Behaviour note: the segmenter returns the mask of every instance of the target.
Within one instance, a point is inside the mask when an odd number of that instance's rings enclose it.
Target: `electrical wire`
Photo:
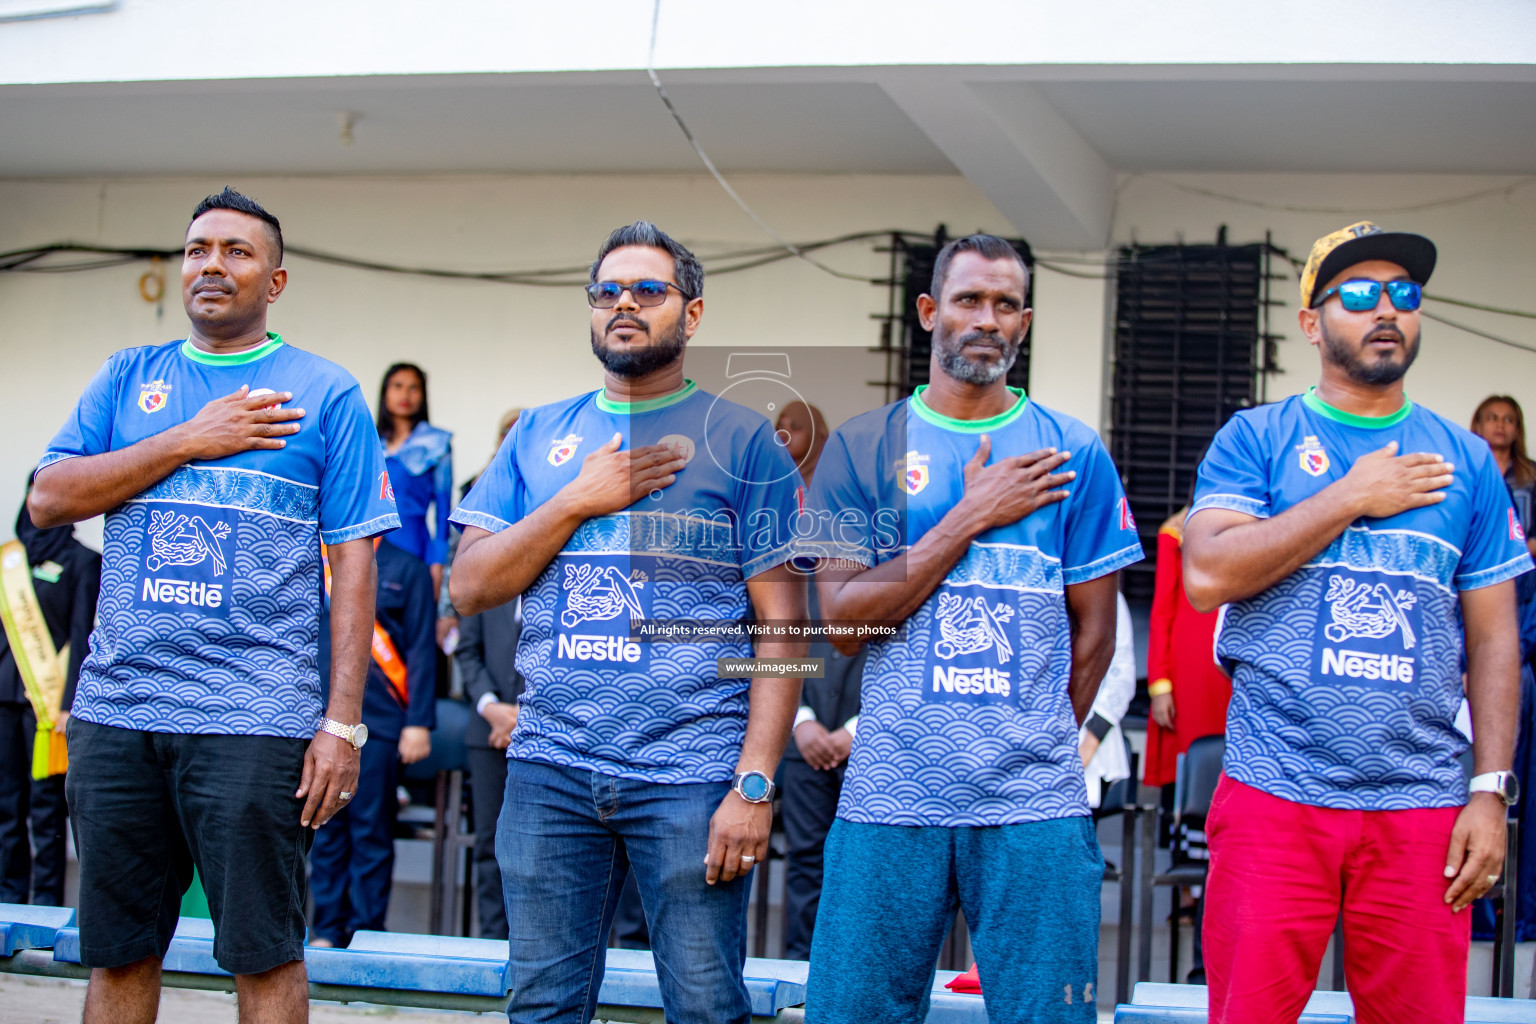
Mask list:
[[[881,279],[840,271],[808,255],[807,250],[786,240],[760,217],[734,189],[702,147],[666,91],[655,69],[655,51],[658,33],[661,0],[654,0],[651,30],[647,61],[647,73],[658,95],[690,146],[716,181],[745,214],[766,234],[777,242],[789,255],[801,259],[824,272],[840,279],[876,284],[881,283]]]
[[[1426,318],[1490,341],[1523,351],[1536,353],[1536,347],[1519,342],[1457,322],[1421,308],[1420,312],[1422,317]]]
[[[1323,214],[1353,216],[1360,212],[1361,207],[1330,207],[1275,203],[1238,196],[1154,175],[1139,175],[1184,192],[1247,206],[1274,211],[1309,214]],[[1372,207],[1376,213],[1408,213],[1456,205],[1499,194],[1509,194],[1536,183],[1536,176],[1529,176],[1504,185],[1488,188],[1459,196],[1389,207]]]

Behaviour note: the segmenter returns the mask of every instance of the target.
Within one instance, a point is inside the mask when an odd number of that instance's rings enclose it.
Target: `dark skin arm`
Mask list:
[[[711,819],[705,865],[706,883],[726,882],[747,874],[754,864],[765,862],[772,819],[772,803],[750,804],[733,791],[728,793]],[[800,702],[801,678],[757,677],[751,681],[749,718],[736,773],[756,771],[773,778]],[[761,573],[746,582],[757,620],[805,625],[807,602],[804,579],[785,564]],[[809,644],[804,639],[762,637],[754,645],[756,656],[764,658],[804,658]],[[742,856],[752,856],[752,862],[743,864]]]
[[[526,591],[562,549],[584,521],[621,511],[652,491],[671,485],[686,462],[672,446],[651,445],[630,451],[619,451],[621,438],[617,435],[585,459],[577,477],[523,519],[497,534],[470,525],[462,533],[449,582],[451,602],[461,614],[475,614],[507,602]]]
[[[1519,706],[1519,654],[1514,581],[1506,581],[1492,586],[1460,593],[1466,640],[1467,695],[1472,715],[1474,774],[1508,770],[1512,765]],[[1444,899],[1458,912],[1488,891],[1503,868],[1506,849],[1506,807],[1495,793],[1473,793],[1455,821],[1444,873],[1449,882]]]
[[[377,573],[372,539],[364,538],[326,547],[332,571],[330,620],[332,641],[331,683],[325,717],[349,725],[360,722],[375,612]],[[318,730],[306,751],[301,783],[294,798],[305,800],[300,823],[319,830],[342,806],[340,792],[356,793],[359,770],[359,753],[348,741]]]
[[[1064,500],[1069,492],[1058,489],[1075,478],[1075,472],[1054,473],[1071,455],[1049,448],[985,465],[990,452],[990,437],[982,434],[976,453],[964,469],[965,491],[961,500],[905,553],[871,568],[842,562],[824,561],[817,574],[818,594],[825,619],[855,626],[904,621],[917,611],[961,559],[976,537],[991,529],[1015,522],[1040,508]],[[831,639],[837,650],[850,656],[856,654],[865,641],[855,636],[839,636]]]
[[[1436,454],[1416,453],[1398,456],[1396,441],[1355,461],[1346,476],[1274,517],[1262,519],[1226,509],[1205,509],[1186,520],[1183,553],[1184,587],[1192,605],[1201,612],[1263,592],[1289,576],[1335,540],[1351,523],[1360,518],[1385,518],[1443,501],[1455,468]]]
[[[297,432],[305,410],[276,407],[292,398],[291,393],[267,394],[248,399],[246,386],[232,394],[208,403],[195,417],[126,448],[92,456],[75,457],[49,466],[38,473],[27,503],[35,524],[43,528],[75,523],[111,511],[167,477],[187,462],[214,460],[250,450],[284,448],[284,438]]]
[[[1116,636],[1116,601],[1118,573],[1113,572],[1083,583],[1065,587],[1065,597],[1071,628],[1072,659],[1068,690],[1077,724],[1080,728],[1090,713],[1100,685],[1113,659]]]

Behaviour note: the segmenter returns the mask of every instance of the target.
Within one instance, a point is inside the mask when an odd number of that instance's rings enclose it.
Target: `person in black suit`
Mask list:
[[[474,855],[480,936],[489,939],[507,939],[508,933],[501,876],[495,853],[496,824],[503,802],[507,770],[506,752],[518,713],[517,697],[522,693],[525,682],[515,666],[515,655],[521,628],[520,603],[515,601],[461,619],[458,645],[454,651],[462,673],[466,695],[478,713],[470,718],[465,735],[476,841]]]
[[[37,724],[5,632],[0,630],[0,901],[58,906],[64,903],[67,816],[64,774],[38,781],[31,778],[31,757]],[[75,540],[73,525],[41,530],[33,524],[24,501],[16,521],[16,535],[24,547],[34,593],[50,635],[67,668],[62,708],[70,708],[93,625],[100,586],[101,556]],[[56,724],[56,730],[63,730],[65,713]]]
[[[785,888],[785,959],[808,960],[823,877],[823,847],[836,813],[844,772],[857,724],[862,673],[867,645],[853,658],[840,654],[825,639],[812,639],[808,657],[825,659],[825,677],[805,679],[792,735],[780,769],[783,783],[781,812],[788,848]],[[785,405],[775,426],[788,437],[787,447],[808,486],[829,431],[821,412],[814,406],[799,401]],[[821,620],[815,585],[809,587],[809,616],[813,626]]]

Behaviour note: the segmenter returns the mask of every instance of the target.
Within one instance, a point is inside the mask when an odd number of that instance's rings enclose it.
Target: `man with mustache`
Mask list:
[[[797,510],[795,465],[762,415],[704,393],[683,375],[683,354],[703,315],[703,269],[692,253],[654,225],[643,221],[613,231],[590,269],[591,346],[604,371],[604,388],[522,413],[490,465],[450,519],[464,528],[451,575],[450,594],[460,613],[476,614],[522,595],[523,620],[517,664],[526,681],[512,738],[497,848],[506,894],[513,996],[507,1014],[515,1024],[592,1019],[604,970],[605,944],[627,871],[634,872],[650,927],[666,1018],[679,1024],[745,1024],[751,1011],[743,979],[748,879],[767,851],[774,773],[798,705],[799,678],[721,676],[721,659],[753,656],[741,620],[798,627],[805,615],[805,586],[790,570],[789,528]],[[735,624],[721,639],[649,643],[640,628],[650,619]],[[805,645],[793,639],[758,639],[758,656],[798,656]]]
[[[1030,322],[1027,268],[1007,241],[978,234],[950,243],[936,257],[931,293],[918,298],[920,321],[932,332],[931,383],[902,401],[854,418],[833,432],[819,460],[806,508],[822,527],[815,540],[821,613],[828,620],[860,627],[902,626],[901,634],[872,640],[864,670],[860,712],[837,814],[826,843],[826,874],[812,942],[807,1019],[823,1024],[924,1021],[936,959],[958,905],[970,927],[989,1020],[1089,1023],[1096,1019],[1097,947],[1103,865],[1090,816],[1078,736],[1115,649],[1117,570],[1143,557],[1115,468],[1092,428],[1030,400],[1006,381]],[[859,650],[860,639],[833,637],[846,654]]]
[[[1305,394],[1237,414],[1221,429],[1200,469],[1184,543],[1184,584],[1192,604],[1203,612],[1227,604],[1216,652],[1232,677],[1225,764],[1207,824],[1211,856],[1203,937],[1212,1022],[1295,1022],[1315,985],[1323,953],[1342,907],[1346,982],[1362,1024],[1407,1020],[1445,1024],[1464,1017],[1471,903],[1497,881],[1504,860],[1506,808],[1519,797],[1511,767],[1517,710],[1519,654],[1513,578],[1532,568],[1521,527],[1490,449],[1479,437],[1407,399],[1402,381],[1419,350],[1421,292],[1436,263],[1436,248],[1427,238],[1360,222],[1318,239],[1302,272],[1300,327],[1321,355],[1321,380]],[[1468,745],[1453,724],[1463,697],[1463,664],[1475,738],[1471,784],[1457,761]]]
[[[195,867],[209,899],[217,963],[234,975],[241,1021],[307,1021],[308,991],[304,962],[305,855],[314,833],[355,793],[366,730],[360,723],[375,604],[374,537],[399,526],[371,416],[355,379],[341,367],[289,345],[267,329],[268,309],[287,282],[279,220],[253,200],[229,188],[198,203],[186,232],[181,289],[191,329],[187,340],[119,351],[97,373],[42,459],[28,503],[33,521],[45,528],[106,514],[99,613],[69,719],[67,795],[79,856],[81,962],[92,969],[83,1012],[86,1024],[151,1024],[158,1010],[162,963]],[[328,545],[332,665],[326,690],[316,660],[323,592],[321,544]]]

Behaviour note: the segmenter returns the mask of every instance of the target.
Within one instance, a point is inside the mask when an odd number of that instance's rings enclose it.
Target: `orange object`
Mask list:
[[[1174,730],[1167,730],[1148,718],[1144,781],[1149,786],[1163,786],[1175,782],[1177,758],[1197,738],[1225,733],[1227,708],[1231,698],[1231,681],[1216,663],[1214,647],[1219,612],[1196,612],[1185,594],[1182,581],[1182,535],[1185,510],[1181,510],[1163,524],[1158,535],[1158,552],[1147,661],[1148,690],[1156,695],[1168,683],[1174,703]]]
[[[402,707],[408,706],[407,669],[393,642],[381,625],[375,620],[373,624],[371,651],[373,659],[384,674],[389,684],[392,695]],[[330,596],[332,575],[325,544],[321,548],[325,591]],[[374,550],[378,549],[381,538],[375,537]]]

